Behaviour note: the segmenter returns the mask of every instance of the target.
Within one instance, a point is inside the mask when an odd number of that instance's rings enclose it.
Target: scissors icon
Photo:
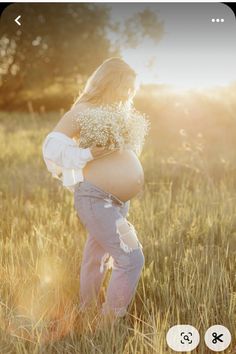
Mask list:
[[[217,344],[218,341],[223,343],[223,340],[220,338],[224,335],[223,334],[217,335],[217,333],[215,332],[213,332],[212,335],[214,339],[212,341],[213,344]]]

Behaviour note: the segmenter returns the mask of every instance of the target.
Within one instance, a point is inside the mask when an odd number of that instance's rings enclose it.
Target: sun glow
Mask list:
[[[160,47],[156,49],[155,53],[150,53],[150,58],[145,59],[142,55],[137,59],[135,54],[135,50],[124,50],[123,55],[125,60],[132,65],[138,74],[138,82],[143,84],[154,83],[172,86],[174,90],[205,89],[217,86],[222,86],[227,85],[236,80],[236,74],[233,70],[234,66],[233,61],[236,57],[236,56],[231,58],[226,53],[216,56],[205,55],[202,53],[193,52],[189,53],[186,50],[179,53],[168,54],[164,51],[161,50],[161,43]],[[141,53],[146,51],[142,44],[137,50]],[[163,45],[168,46],[168,38],[163,41]]]
[[[135,48],[123,48],[122,53],[123,58],[135,69],[138,74],[138,82],[144,84],[152,83],[161,84],[170,86],[179,91],[191,89],[206,89],[214,87],[227,85],[236,80],[236,70],[235,66],[236,52],[235,40],[236,34],[236,25],[235,18],[232,11],[226,6],[222,4],[211,4],[211,6],[201,8],[198,3],[195,8],[185,4],[181,7],[177,4],[170,6],[166,6],[169,4],[149,4],[150,9],[156,12],[158,17],[164,23],[164,34],[159,42],[155,43],[149,37],[144,37],[141,43]],[[126,13],[122,13],[124,19],[127,18],[134,12],[142,11],[144,4],[140,4],[134,8],[131,7],[126,9]],[[224,16],[225,22],[216,24],[212,22],[211,19],[213,13],[217,16]],[[120,15],[118,7],[114,5],[113,12],[113,16],[117,18]]]

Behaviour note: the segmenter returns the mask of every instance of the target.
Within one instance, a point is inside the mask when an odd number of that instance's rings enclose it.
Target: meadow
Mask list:
[[[208,119],[207,123],[202,109],[198,108],[199,120],[192,118],[191,109],[195,112],[193,101],[186,112],[187,101],[165,99],[152,98],[139,99],[137,106],[151,115],[151,133],[145,144],[141,158],[145,176],[143,193],[131,200],[129,220],[135,225],[145,254],[145,265],[136,295],[129,309],[129,316],[107,331],[96,331],[88,324],[83,332],[67,328],[70,316],[78,304],[79,271],[86,231],[77,216],[73,206],[73,194],[62,188],[57,180],[52,179],[43,162],[41,152],[42,141],[58,120],[59,112],[41,113],[0,112],[0,206],[1,210],[0,229],[0,354],[17,353],[66,353],[139,354],[150,353],[164,354],[173,353],[167,346],[165,338],[167,330],[177,323],[194,325],[199,331],[201,338],[200,346],[191,353],[210,354],[204,343],[204,333],[212,324],[222,324],[231,331],[233,345],[223,353],[234,353],[236,326],[236,279],[235,275],[236,235],[236,193],[234,137],[236,122],[231,104],[218,106],[214,97],[214,112],[204,103]],[[44,343],[40,343],[40,334],[51,318],[63,322],[64,317],[65,334]],[[35,336],[24,338],[33,328]],[[101,293],[102,297],[108,279],[107,275]],[[154,111],[155,104],[159,107],[159,112]],[[210,124],[215,118],[218,123]],[[175,123],[171,120],[175,115]]]

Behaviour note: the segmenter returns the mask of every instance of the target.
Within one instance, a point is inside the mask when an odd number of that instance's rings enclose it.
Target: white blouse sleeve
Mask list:
[[[80,169],[84,167],[87,162],[93,159],[93,157],[89,148],[79,148],[75,142],[70,138],[65,136],[65,140],[59,139],[56,137],[49,134],[46,138],[43,143],[42,149],[44,160],[48,160],[54,162],[58,166],[62,168],[71,169]]]

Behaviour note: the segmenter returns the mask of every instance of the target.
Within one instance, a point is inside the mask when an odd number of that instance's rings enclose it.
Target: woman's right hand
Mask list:
[[[111,149],[106,148],[102,147],[92,146],[91,145],[90,150],[94,159],[96,159],[101,158],[114,152],[115,151],[119,150],[119,148]]]

